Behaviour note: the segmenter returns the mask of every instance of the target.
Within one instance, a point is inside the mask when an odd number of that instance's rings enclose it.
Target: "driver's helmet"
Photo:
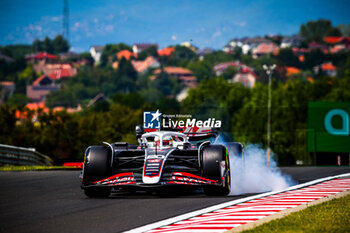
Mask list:
[[[173,138],[170,136],[167,136],[163,137],[163,146],[166,147],[171,147],[173,144]]]
[[[163,147],[171,147],[173,144],[173,138],[170,136],[166,136],[164,137],[163,138]],[[157,135],[154,140],[154,146],[160,146],[160,139]]]

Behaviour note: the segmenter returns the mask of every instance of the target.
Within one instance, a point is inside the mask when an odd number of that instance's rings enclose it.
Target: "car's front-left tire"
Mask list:
[[[110,149],[104,146],[90,146],[86,151],[83,167],[83,177],[82,182],[84,190],[85,195],[89,197],[108,197],[111,192],[111,187],[96,187],[90,186],[92,182],[100,180],[106,178],[110,176],[111,153]]]

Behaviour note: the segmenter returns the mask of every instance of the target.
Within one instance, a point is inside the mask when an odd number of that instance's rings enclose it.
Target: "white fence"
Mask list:
[[[18,147],[0,144],[0,165],[52,165],[52,159],[45,155],[38,152],[33,148],[28,148]]]

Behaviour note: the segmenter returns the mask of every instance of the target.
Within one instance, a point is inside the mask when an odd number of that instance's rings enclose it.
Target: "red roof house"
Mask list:
[[[244,85],[245,87],[252,88],[255,86],[256,81],[258,77],[252,70],[245,68],[243,68],[233,77],[231,82],[234,83],[240,83]]]
[[[161,56],[170,56],[173,51],[174,53],[175,49],[174,47],[169,47],[159,50],[158,51],[158,55]]]
[[[337,68],[330,62],[326,62],[328,63],[319,64],[321,65],[316,66],[313,68],[316,74],[327,75],[331,77],[335,77],[337,73]]]
[[[263,55],[271,53],[275,53],[279,51],[279,47],[275,44],[271,42],[265,42],[267,43],[262,43],[257,46],[257,47],[252,50],[253,57],[255,57],[255,58]]]
[[[132,57],[135,57],[136,59],[137,55],[137,54],[134,53],[129,51],[130,50],[121,50],[121,51],[117,53],[117,56],[118,60],[122,59],[123,57],[127,60],[128,60]]]
[[[190,70],[180,67],[164,67],[164,72],[168,73],[171,76],[176,78],[188,87],[193,88],[197,86],[198,85],[197,80],[197,79]],[[161,73],[162,71],[161,69],[158,69],[154,71],[154,74],[157,75]]]
[[[286,76],[289,77],[293,75],[299,74],[301,71],[300,69],[293,67],[285,67],[286,71]]]
[[[344,37],[325,37],[324,40],[326,42],[332,44],[338,43],[342,42],[343,38]]]
[[[132,48],[134,53],[137,54],[138,54],[147,49],[151,47],[152,46],[156,47],[158,50],[158,46],[157,44],[145,43],[135,43]]]
[[[131,62],[134,67],[134,69],[138,72],[142,73],[146,71],[147,69],[152,68],[157,68],[161,65],[159,63],[154,57],[150,56],[143,61],[138,61],[134,60]],[[114,63],[113,64],[114,66]]]
[[[56,85],[51,77],[44,75],[43,75],[39,77],[32,83],[32,85],[27,86],[27,97],[31,99],[32,101],[37,102],[41,102],[45,101],[46,95],[47,95],[52,91],[60,90],[59,89],[59,85]]]
[[[45,60],[55,60],[59,58],[58,56],[54,55],[44,52],[38,52],[40,53],[30,54],[26,56],[26,60],[30,61]]]

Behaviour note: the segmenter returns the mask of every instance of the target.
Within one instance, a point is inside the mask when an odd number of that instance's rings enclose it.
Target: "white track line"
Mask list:
[[[288,191],[299,189],[319,183],[326,181],[344,177],[350,176],[350,173],[344,173],[346,174],[337,175],[319,179],[305,183],[289,187],[283,190],[264,193],[248,197],[240,199],[227,202],[209,207],[199,210],[191,212],[174,217],[157,222],[153,223],[143,226],[124,232],[125,233],[137,233],[149,231],[158,228],[162,227],[184,220],[200,215],[218,210],[227,207],[241,203],[264,197],[270,196],[276,194],[282,193]],[[210,231],[213,232],[215,231]]]

